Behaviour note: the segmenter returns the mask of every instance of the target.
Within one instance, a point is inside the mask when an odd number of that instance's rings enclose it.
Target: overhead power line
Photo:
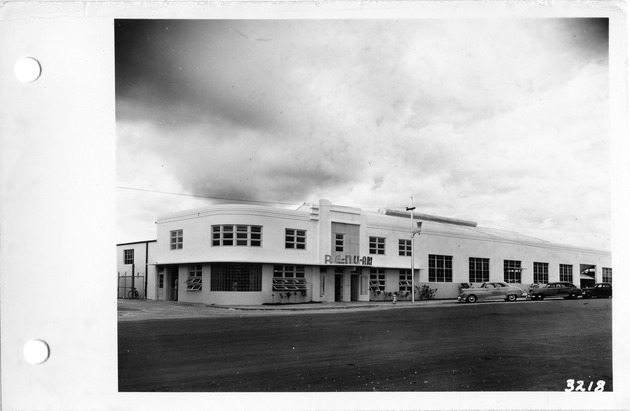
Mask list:
[[[248,202],[257,203],[276,204],[291,205],[299,205],[302,203],[289,202],[267,201],[260,200],[242,199],[223,197],[212,196],[206,195],[186,193],[173,192],[154,190],[138,188],[131,187],[117,186],[118,189],[122,189],[127,190],[144,192],[162,194],[182,196],[202,198],[217,200],[230,201]]]
[[[244,202],[270,204],[293,205],[301,205],[304,203],[296,202],[265,201],[263,200],[239,199],[235,198],[213,196],[189,193],[185,193],[165,191],[138,188],[132,187],[118,186],[115,188],[126,190],[160,194],[183,196],[210,199],[215,200]],[[393,208],[406,208],[403,206],[356,206],[357,208],[368,209]]]

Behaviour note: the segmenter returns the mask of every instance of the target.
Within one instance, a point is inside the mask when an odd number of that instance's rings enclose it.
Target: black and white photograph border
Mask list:
[[[627,285],[628,199],[627,8],[620,2],[498,2],[480,4],[468,2],[63,2],[54,4],[14,2],[0,8],[0,80],[1,190],[0,227],[2,409],[628,409],[628,374],[627,303],[623,293]],[[481,227],[492,227],[558,243],[610,250],[618,298],[612,299],[614,392],[487,391],[471,392],[315,392],[120,392],[118,298],[115,245],[154,238],[159,217],[185,210],[234,202],[270,201],[279,204],[325,204],[323,197],[349,209],[403,209],[412,204],[429,223],[438,215],[462,223],[474,218]],[[138,19],[150,21],[240,21],[253,32],[230,26],[230,34],[250,45],[239,46],[219,30],[212,34],[212,50],[224,53],[225,62],[205,58],[192,68],[185,53],[201,51],[185,25],[179,27],[185,46],[159,31],[141,41],[164,50],[148,57],[133,51],[128,57],[137,59],[128,78],[118,78],[118,58],[130,42],[116,48],[116,22]],[[427,73],[452,69],[451,82],[419,75],[412,52],[405,61],[414,81],[405,81],[396,54],[408,45],[400,40],[380,48],[378,42],[409,37],[410,21],[431,19],[431,29],[414,37],[431,59],[420,62]],[[511,119],[524,121],[509,132],[509,146],[496,148],[488,133],[510,123],[490,124],[490,117],[503,114],[517,98],[528,102],[528,116],[522,112]],[[511,61],[493,62],[493,53],[475,46],[494,37],[490,29],[500,23],[500,40],[515,43],[514,33],[525,19],[529,30],[509,52]],[[608,19],[607,73],[598,69],[597,33],[588,28],[593,19]],[[538,172],[540,159],[567,163],[589,152],[599,163],[555,168],[554,175]],[[304,19],[317,34],[301,38],[299,31],[275,33],[267,25],[273,20],[285,23]],[[296,53],[273,55],[272,37],[303,50],[313,40],[322,43],[299,55],[301,68],[289,65]],[[232,164],[250,155],[258,155],[256,174]],[[343,37],[316,27],[351,20]],[[584,24],[577,31],[555,30],[554,22],[577,19]],[[464,86],[476,87],[460,99],[439,90],[445,85],[456,93]],[[336,73],[335,59],[316,53],[327,44],[342,63]],[[199,65],[224,84],[210,84],[196,72]],[[370,40],[351,27],[375,24]],[[520,153],[525,167],[514,170],[510,150]],[[310,156],[302,161],[293,154],[307,143]],[[371,65],[377,63],[399,82],[384,78]],[[351,58],[359,54],[375,59],[357,66]],[[284,157],[290,161],[293,173],[275,164]],[[521,201],[510,215],[509,192]],[[500,158],[503,164],[479,153],[478,146]],[[463,47],[448,42],[455,35],[468,41]],[[582,195],[576,199],[565,191],[565,184]],[[490,21],[476,31],[472,19]],[[431,38],[447,22],[450,32]],[[295,83],[282,83],[291,67]],[[421,140],[423,149],[410,147],[412,139]],[[527,196],[552,203],[540,207]],[[190,142],[174,146],[173,135]],[[530,141],[524,127],[537,129]],[[263,79],[251,66],[259,61]],[[430,174],[436,164],[447,172]],[[528,71],[526,56],[537,64]],[[193,76],[169,76],[169,70]],[[519,84],[508,73],[521,73]],[[566,375],[563,380],[580,380],[580,376]],[[344,161],[351,174],[336,165]],[[593,135],[602,129],[611,137]],[[204,150],[211,143],[222,150]],[[301,89],[309,83],[310,97]],[[559,84],[568,87],[553,95]],[[216,166],[231,171],[226,177]],[[482,307],[505,307],[491,302]]]

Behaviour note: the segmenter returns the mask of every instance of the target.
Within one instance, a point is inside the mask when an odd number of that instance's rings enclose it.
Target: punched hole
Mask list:
[[[48,344],[44,340],[34,339],[27,342],[24,347],[24,356],[27,362],[34,364],[40,364],[45,362],[48,358],[50,353]]]
[[[16,77],[19,81],[26,83],[35,81],[40,77],[41,73],[41,66],[38,60],[34,58],[30,57],[23,57],[18,60],[15,65],[14,69]]]

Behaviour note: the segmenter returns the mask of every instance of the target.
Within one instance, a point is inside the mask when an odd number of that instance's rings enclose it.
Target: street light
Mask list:
[[[412,242],[411,253],[411,266],[412,288],[412,304],[416,303],[415,302],[415,283],[414,276],[415,278],[414,271],[414,255],[415,243],[414,238],[415,234],[420,234],[422,225],[422,221],[417,223],[417,228],[418,229],[414,230],[414,222],[413,211],[415,208],[413,205],[413,195],[411,199],[412,206],[406,208],[406,211],[410,211],[411,223],[411,238]]]

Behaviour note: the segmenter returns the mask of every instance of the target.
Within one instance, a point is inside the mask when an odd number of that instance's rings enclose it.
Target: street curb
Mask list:
[[[394,304],[393,303],[352,305],[339,305],[309,306],[311,307],[292,305],[294,306],[281,306],[277,305],[272,307],[263,305],[259,306],[237,306],[215,305],[205,305],[206,307],[223,309],[228,310],[255,311],[316,311],[329,310],[352,309],[386,309],[423,307],[457,303],[457,299],[446,299],[444,300],[440,300],[424,301],[413,304],[409,302]]]

